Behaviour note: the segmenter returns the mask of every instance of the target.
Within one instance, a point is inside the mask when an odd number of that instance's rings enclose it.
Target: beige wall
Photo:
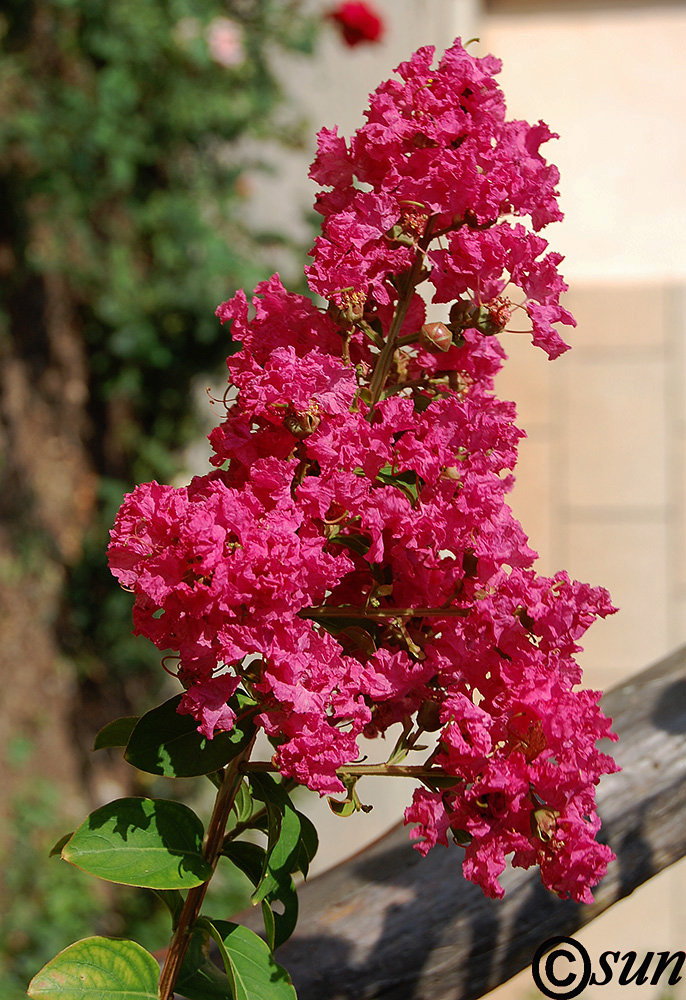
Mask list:
[[[522,3],[495,1],[481,32],[484,45],[505,60],[501,80],[512,116],[545,119],[561,137],[549,146],[550,156],[560,167],[564,223],[549,229],[551,245],[566,254],[563,270],[571,286],[567,303],[580,324],[569,339],[574,348],[552,365],[510,336],[510,362],[499,381],[502,393],[518,401],[521,422],[530,437],[523,443],[513,504],[540,555],[542,571],[566,568],[577,577],[609,588],[621,612],[589,630],[581,660],[588,686],[612,686],[686,641],[686,198],[686,134],[683,109],[686,101],[686,5],[577,5],[586,8],[570,14],[568,4],[529,3],[532,13],[522,13]],[[676,950],[684,947],[686,868],[683,863],[669,869],[578,935],[595,957],[605,950]],[[497,992],[506,1000],[537,994],[528,971]],[[619,986],[607,986],[601,995],[608,1000],[622,994]],[[642,997],[658,997],[662,987],[643,986]],[[683,982],[673,989],[684,997]]]
[[[286,223],[290,231],[307,244],[311,238],[311,230],[305,223],[306,214],[311,213],[316,187],[306,176],[316,149],[316,134],[321,127],[338,125],[340,134],[348,136],[363,123],[369,93],[392,74],[395,67],[421,45],[434,45],[441,53],[456,35],[461,35],[465,41],[478,34],[480,0],[373,0],[373,6],[383,18],[386,30],[381,44],[346,48],[332,27],[322,29],[317,59],[284,57],[280,65],[281,75],[288,91],[308,122],[308,137],[304,149],[285,153],[282,146],[273,148],[276,170],[273,176],[265,177],[256,172],[252,177],[253,194],[250,201],[249,210],[253,222],[272,228],[276,210],[279,228]],[[331,8],[335,4],[316,0],[310,0],[309,7],[318,12]],[[282,272],[288,276],[293,265],[292,259],[284,257]],[[256,143],[255,155],[265,156],[264,143]]]
[[[493,4],[495,11],[485,18],[480,32],[483,46],[503,59],[501,79],[511,116],[545,120],[561,138],[548,144],[549,155],[562,172],[562,206],[567,218],[550,237],[565,255],[567,276],[582,281],[683,280],[686,276],[686,130],[684,126],[684,99],[686,95],[686,5],[621,5],[608,10],[602,2],[573,14],[565,2],[540,4],[541,13],[517,14],[518,4]],[[513,14],[496,13],[500,7],[513,9]]]

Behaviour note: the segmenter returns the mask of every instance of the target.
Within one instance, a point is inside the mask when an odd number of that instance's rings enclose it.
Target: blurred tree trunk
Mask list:
[[[59,784],[68,800],[79,803],[79,764],[71,732],[75,678],[61,660],[57,629],[66,571],[80,558],[82,541],[94,507],[95,478],[88,455],[87,370],[83,343],[73,315],[70,294],[61,275],[30,278],[15,294],[10,304],[10,334],[0,342],[0,460],[3,471],[3,487],[0,499],[0,682],[4,696],[0,701],[0,740],[5,792],[0,810],[0,820],[6,820],[16,791],[28,776],[38,775]]]

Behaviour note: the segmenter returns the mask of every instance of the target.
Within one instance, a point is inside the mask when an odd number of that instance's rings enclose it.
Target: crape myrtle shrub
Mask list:
[[[162,663],[183,691],[141,717],[117,719],[98,733],[96,748],[123,748],[126,761],[148,774],[182,777],[207,775],[218,791],[207,827],[185,804],[167,799],[128,797],[107,803],[59,841],[53,853],[99,878],[157,890],[170,910],[173,931],[161,974],[155,959],[135,942],[95,936],[69,946],[32,979],[29,996],[64,996],[66,982],[136,988],[136,995],[169,1000],[176,992],[193,1000],[294,1000],[293,986],[271,953],[294,932],[298,908],[293,873],[307,874],[317,847],[317,833],[289,796],[298,785],[328,796],[336,813],[366,810],[355,788],[363,774],[407,775],[420,781],[404,814],[419,852],[456,844],[464,875],[497,898],[505,865],[538,866],[543,884],[561,897],[588,903],[613,854],[596,837],[595,785],[617,766],[595,743],[611,733],[596,692],[579,689],[578,642],[595,619],[614,612],[607,590],[571,580],[565,572],[539,577],[526,535],[506,502],[521,436],[513,404],[497,399],[493,381],[505,358],[498,333],[521,329],[552,360],[568,348],[557,327],[575,322],[559,301],[566,286],[539,230],[559,218],[556,172],[539,150],[553,136],[546,125],[507,120],[496,58],[472,58],[457,40],[434,67],[434,49],[422,48],[371,96],[366,123],[347,141],[333,129],[322,130],[311,176],[321,187],[315,203],[324,220],[305,273],[324,305],[284,288],[277,274],[258,284],[250,304],[242,290],[216,309],[242,348],[230,357],[224,420],[210,433],[212,469],[183,488],[148,481],[126,496],[111,531],[109,565],[124,589],[134,594],[134,629],[165,653]],[[242,926],[204,914],[205,893],[218,865],[242,871],[254,886],[251,900],[262,905],[265,941]],[[361,735],[379,738],[379,761],[359,760]],[[226,973],[208,963],[210,936],[217,944]],[[427,319],[425,300],[431,296],[443,319]],[[393,725],[401,729],[395,744],[383,740]]]

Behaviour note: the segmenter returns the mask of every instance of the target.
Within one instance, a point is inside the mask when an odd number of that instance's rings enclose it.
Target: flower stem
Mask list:
[[[443,782],[451,778],[455,784],[464,780],[463,776],[446,774],[441,768],[429,767],[422,765],[396,765],[384,763],[377,764],[353,764],[345,765],[337,769],[336,773],[339,778],[383,775],[388,776],[408,777],[418,779],[439,779]],[[269,761],[254,761],[244,767],[246,771],[271,772],[277,772],[278,768]]]
[[[432,239],[433,220],[429,219],[426,229],[410,271],[406,274],[405,289],[400,295],[386,341],[380,353],[375,366],[370,384],[371,406],[372,410],[380,398],[390,369],[394,353],[398,345],[399,334],[405,319],[416,287],[420,282],[424,260],[424,251]]]
[[[371,620],[380,620],[417,617],[467,617],[470,613],[470,608],[466,608],[450,606],[445,608],[436,607],[396,608],[370,608],[350,606],[328,606],[324,605],[305,609],[298,614],[301,618],[314,620],[330,618],[355,619],[363,618]]]
[[[172,1000],[174,990],[191,937],[194,924],[197,919],[212,876],[204,882],[192,888],[188,892],[166,956],[159,983],[159,1000]],[[249,746],[226,767],[221,785],[218,791],[210,821],[208,826],[203,855],[214,873],[221,852],[226,825],[244,774],[242,766],[252,749],[254,738]]]

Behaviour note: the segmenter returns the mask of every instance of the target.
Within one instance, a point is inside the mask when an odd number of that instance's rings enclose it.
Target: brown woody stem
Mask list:
[[[159,983],[159,992],[160,1000],[171,1000],[184,958],[189,945],[194,925],[197,919],[212,876],[205,882],[190,889],[187,895],[166,956]],[[214,873],[221,851],[227,822],[242,780],[244,772],[241,766],[252,750],[254,739],[243,753],[239,755],[226,767],[221,785],[218,791],[210,821],[208,826],[203,855]]]
[[[315,620],[322,618],[340,618],[380,620],[419,617],[467,617],[470,612],[470,608],[449,607],[445,608],[427,607],[405,608],[371,608],[348,606],[339,607],[319,606],[306,609],[300,612],[299,616],[305,619]]]
[[[413,264],[405,279],[405,290],[400,295],[388,335],[376,363],[370,385],[370,390],[372,410],[380,398],[390,369],[394,353],[398,345],[398,338],[416,287],[420,280],[424,259],[424,251],[432,239],[433,220],[429,218],[424,235],[420,244]]]
[[[448,774],[440,768],[433,768],[422,765],[395,765],[384,763],[377,764],[352,764],[343,766],[337,769],[336,773],[340,778],[347,777],[375,776],[380,775],[404,777],[429,780],[438,779],[443,782],[452,778],[456,784],[464,780],[462,776]],[[246,766],[246,771],[277,772],[278,768],[269,761],[255,761]]]

